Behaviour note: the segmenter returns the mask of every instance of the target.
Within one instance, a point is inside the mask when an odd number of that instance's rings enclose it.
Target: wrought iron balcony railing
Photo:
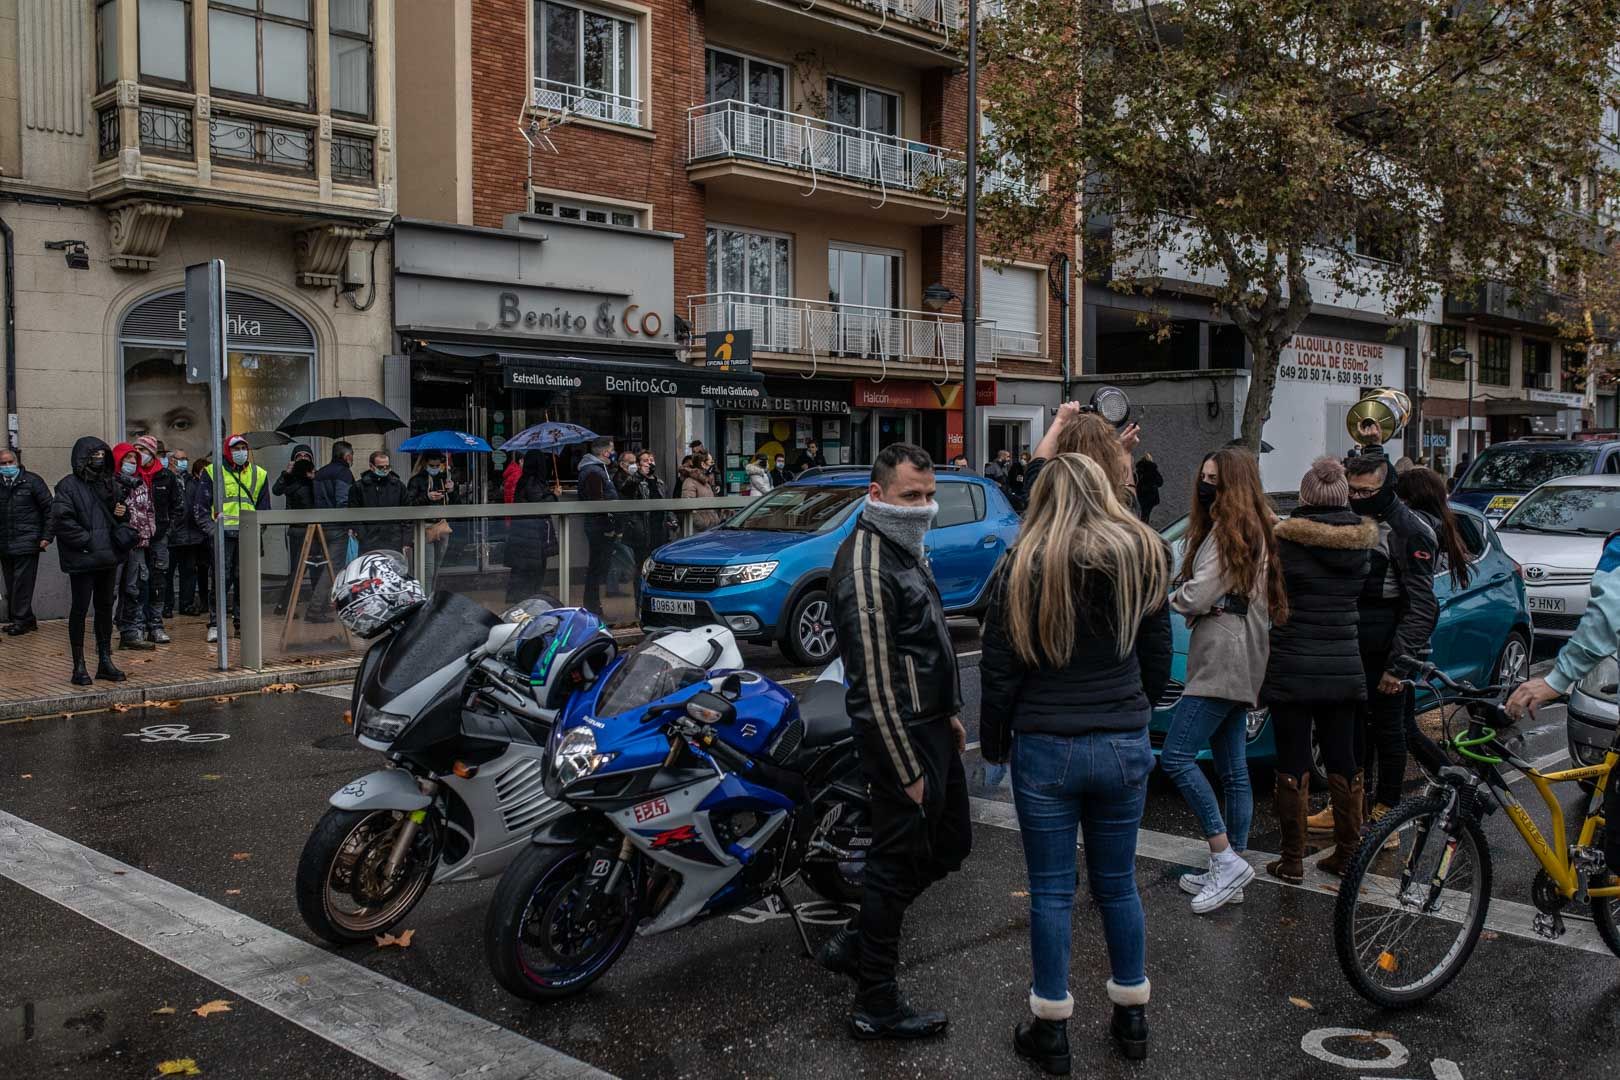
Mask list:
[[[706,293],[689,298],[690,321],[695,335],[721,330],[753,330],[755,351],[807,355],[819,359],[853,358],[893,362],[961,364],[965,332],[960,318],[954,315],[745,293]],[[993,321],[980,320],[976,326],[977,357],[986,362],[996,356],[997,332]]]

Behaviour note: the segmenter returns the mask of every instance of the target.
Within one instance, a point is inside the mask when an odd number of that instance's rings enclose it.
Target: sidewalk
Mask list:
[[[339,651],[315,652],[293,658],[268,660],[265,670],[257,672],[237,667],[237,640],[231,639],[232,670],[217,671],[217,646],[206,643],[206,617],[175,618],[166,625],[174,643],[147,651],[123,650],[114,645],[113,660],[128,677],[123,683],[99,681],[88,687],[76,687],[69,681],[72,670],[65,619],[42,622],[38,632],[14,638],[0,635],[0,720],[44,716],[255,690],[273,684],[313,685],[351,680],[359,657],[352,653]],[[87,663],[93,674],[95,663],[93,627],[86,622]]]

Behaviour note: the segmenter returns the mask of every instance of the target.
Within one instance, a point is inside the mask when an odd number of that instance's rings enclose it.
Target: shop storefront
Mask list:
[[[849,435],[851,383],[829,379],[769,378],[764,381],[762,395],[752,400],[732,399],[716,408],[717,452],[724,467],[727,492],[741,492],[746,486],[745,463],[751,457],[762,454],[769,464],[782,455],[791,469],[809,443],[814,441],[829,465],[852,463]]]
[[[851,397],[850,450],[856,463],[869,463],[884,447],[900,441],[918,444],[938,462],[947,463],[963,449],[963,382],[939,383],[890,379],[882,381],[856,380]],[[978,381],[975,405],[981,408],[997,404],[997,384],[993,381]]]

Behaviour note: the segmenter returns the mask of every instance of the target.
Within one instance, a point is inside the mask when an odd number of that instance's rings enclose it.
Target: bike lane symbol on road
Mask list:
[[[125,737],[135,737],[145,744],[168,742],[200,743],[221,741],[229,739],[231,735],[224,733],[191,733],[188,724],[159,724],[144,727],[138,731],[123,733]]]
[[[1391,1035],[1353,1028],[1327,1027],[1310,1030],[1301,1038],[1301,1049],[1309,1055],[1328,1064],[1360,1073],[1371,1070],[1380,1071],[1380,1075],[1371,1076],[1363,1075],[1360,1080],[1429,1080],[1423,1076],[1395,1077],[1384,1076],[1381,1071],[1398,1069],[1407,1064],[1411,1057],[1408,1049]],[[1378,1047],[1384,1055],[1377,1058],[1349,1057],[1329,1049],[1327,1043],[1352,1039],[1357,1045]],[[1439,1058],[1429,1062],[1433,1080],[1464,1080],[1459,1065],[1450,1060]]]

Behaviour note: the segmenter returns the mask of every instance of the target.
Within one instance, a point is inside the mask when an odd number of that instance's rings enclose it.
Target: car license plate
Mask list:
[[[691,615],[696,615],[696,600],[653,597],[651,601],[652,611],[656,613]]]
[[[1562,597],[1547,597],[1527,596],[1527,608],[1533,612],[1562,613],[1566,611],[1566,599]]]
[[[1487,516],[1503,516],[1512,509],[1521,500],[1521,496],[1500,495],[1491,498],[1485,509]]]

